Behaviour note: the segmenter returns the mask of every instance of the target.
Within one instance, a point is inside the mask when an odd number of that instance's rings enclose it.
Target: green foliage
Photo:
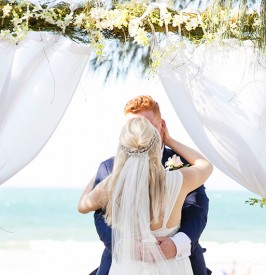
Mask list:
[[[0,0],[0,24],[1,34],[0,38],[16,37],[24,31],[50,31],[60,33],[82,43],[90,43],[94,40],[98,41],[96,33],[100,33],[106,39],[119,39],[122,41],[127,41],[131,40],[142,46],[141,40],[137,40],[140,34],[132,33],[131,23],[142,16],[147,9],[147,5],[143,4],[136,4],[132,2],[125,2],[121,4],[115,4],[112,9],[107,10],[95,5],[94,1],[85,2],[81,4],[73,11],[68,3],[61,2],[54,6],[47,8],[47,4],[43,4],[41,9],[26,1],[12,2]],[[152,38],[150,34],[160,32],[166,32],[166,28],[171,32],[186,38],[194,42],[202,43],[211,38],[236,38],[240,40],[252,39],[262,45],[265,35],[264,8],[260,14],[255,11],[248,11],[246,5],[241,5],[237,10],[232,5],[224,4],[221,2],[215,2],[200,13],[190,13],[180,10],[166,9],[161,11],[157,6],[148,14],[141,21],[136,27],[136,31],[144,30],[143,36],[147,35],[150,45]]]
[[[118,60],[124,62],[125,53],[135,58],[134,53],[138,52],[139,61],[144,70],[148,69],[154,73],[160,64],[163,58],[162,54],[154,46],[158,46],[162,40],[169,39],[168,33],[175,37],[174,45],[186,41],[196,45],[204,43],[210,43],[215,40],[221,42],[225,39],[233,38],[240,41],[251,40],[263,56],[266,51],[266,5],[264,0],[261,5],[261,11],[252,10],[245,0],[222,0],[212,1],[210,5],[205,8],[201,7],[199,12],[188,12],[181,10],[196,1],[172,1],[171,8],[160,8],[156,6],[147,13],[148,5],[133,3],[136,1],[122,1],[114,0],[111,8],[107,9],[96,0],[84,1],[73,9],[70,4],[62,2],[50,7],[45,3],[38,7],[26,1],[13,1],[0,0],[0,40],[5,39],[17,43],[23,40],[29,31],[42,31],[58,33],[68,37],[77,43],[90,44],[100,58],[96,58],[93,62],[95,68],[108,64],[114,55],[118,55]],[[127,67],[123,69],[117,68],[116,74],[126,73],[133,62],[127,62]],[[118,47],[107,49],[108,41],[112,41]],[[175,49],[164,49],[164,55]],[[114,65],[107,73],[107,77],[114,69]],[[199,1],[199,7],[203,4]]]
[[[261,208],[266,207],[266,197],[264,197],[260,199],[256,198],[250,198],[246,201],[245,202],[245,203],[250,205],[252,206],[256,204],[259,204]]]

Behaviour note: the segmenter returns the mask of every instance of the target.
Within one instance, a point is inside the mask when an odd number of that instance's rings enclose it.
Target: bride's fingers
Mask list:
[[[158,244],[160,245],[160,244],[168,238],[165,237],[157,237],[156,239]]]
[[[156,253],[158,253],[158,249],[157,247],[159,244],[155,242],[137,242],[135,248],[135,256],[136,260],[146,262],[154,262],[156,261],[155,258]]]

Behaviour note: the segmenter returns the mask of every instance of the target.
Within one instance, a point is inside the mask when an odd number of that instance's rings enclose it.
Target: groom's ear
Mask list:
[[[161,119],[161,128],[162,134],[164,134],[166,129],[166,123],[164,119]]]

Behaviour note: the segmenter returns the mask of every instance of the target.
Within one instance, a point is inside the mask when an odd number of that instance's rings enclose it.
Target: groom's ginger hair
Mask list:
[[[149,110],[153,112],[155,114],[161,116],[160,109],[158,103],[152,99],[152,97],[144,95],[142,95],[134,98],[127,102],[127,103],[124,108],[124,114],[126,115],[130,113],[135,114],[137,114],[143,111],[147,111]]]

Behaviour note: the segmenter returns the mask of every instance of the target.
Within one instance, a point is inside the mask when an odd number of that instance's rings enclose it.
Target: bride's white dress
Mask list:
[[[173,171],[166,171],[166,205],[164,218],[162,228],[152,231],[150,229],[150,220],[149,211],[148,189],[143,188],[137,192],[136,196],[131,196],[132,192],[138,190],[141,183],[137,182],[142,178],[140,177],[135,178],[137,187],[133,185],[134,179],[131,180],[132,190],[126,190],[129,192],[124,201],[123,208],[128,214],[122,211],[119,214],[123,216],[119,221],[119,230],[113,229],[113,252],[112,265],[109,274],[114,275],[167,275],[193,275],[190,261],[188,257],[178,260],[175,258],[168,260],[165,259],[156,242],[155,237],[170,237],[176,234],[180,226],[179,224],[172,228],[167,228],[166,225],[171,214],[182,184],[182,175],[180,171],[177,170]],[[138,220],[137,225],[134,221],[134,217]],[[141,249],[142,257],[138,254]],[[136,249],[136,243],[140,244]],[[150,261],[146,259],[152,259]]]

